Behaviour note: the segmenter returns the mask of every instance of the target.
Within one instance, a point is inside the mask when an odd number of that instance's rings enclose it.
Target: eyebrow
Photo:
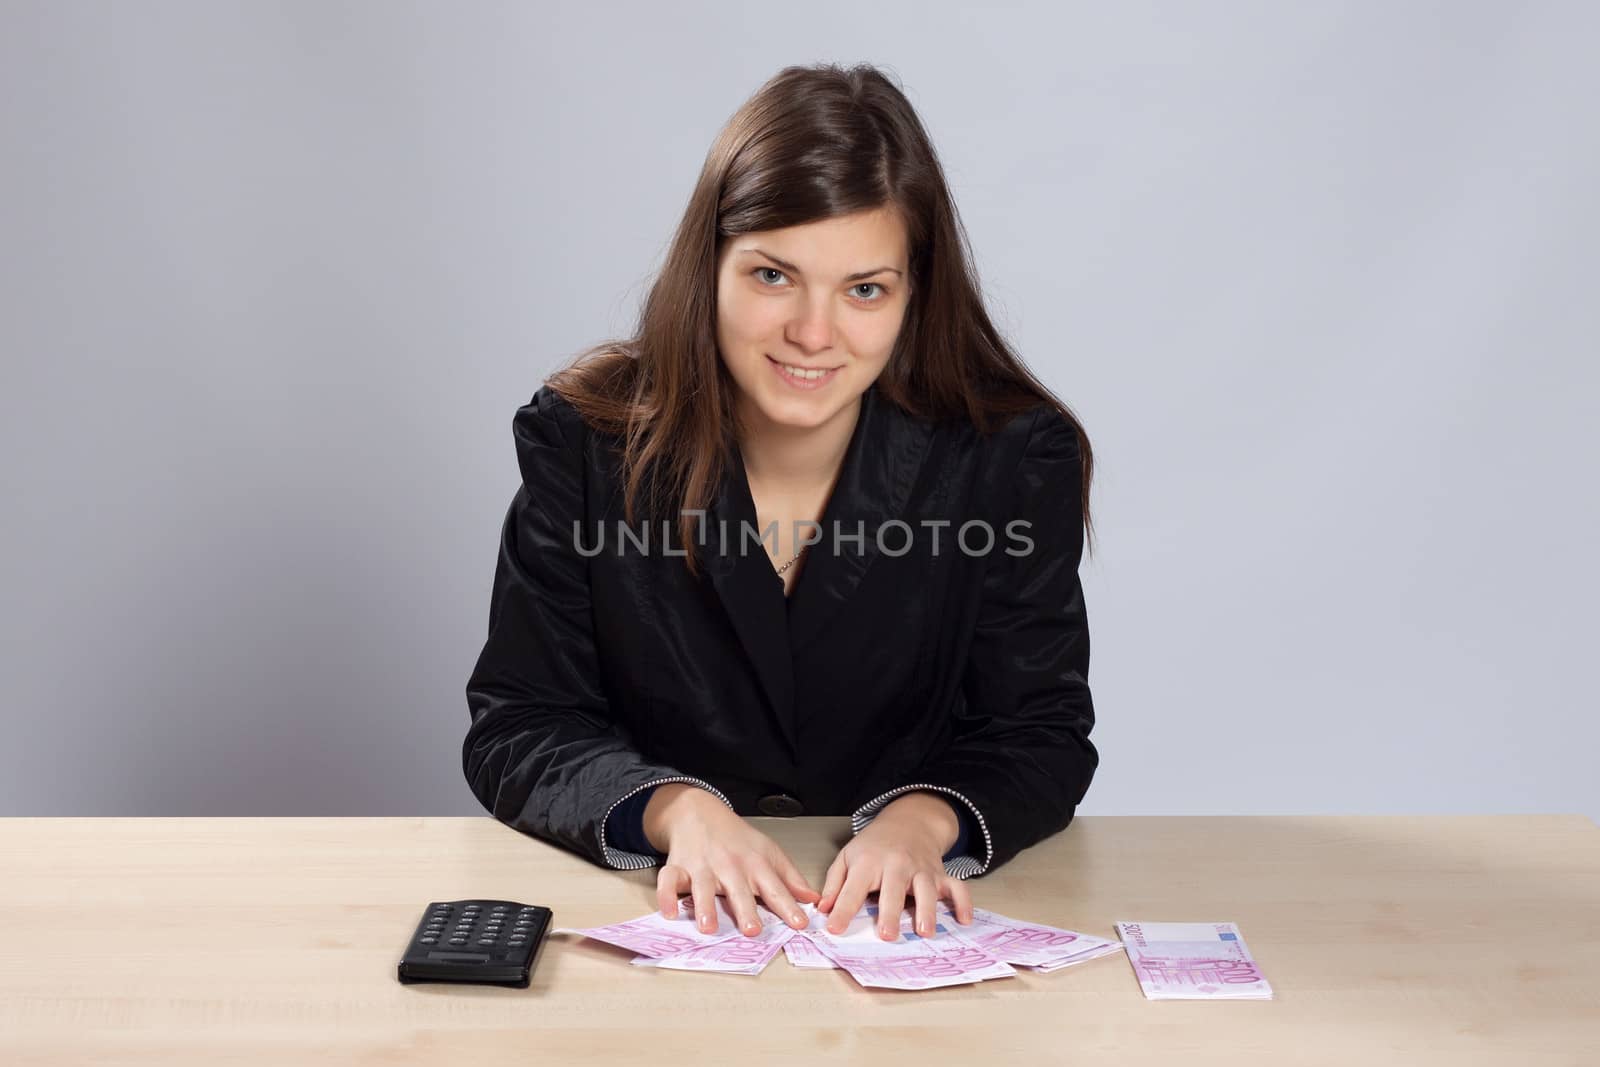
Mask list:
[[[740,254],[747,254],[754,253],[764,257],[783,269],[793,274],[803,276],[803,272],[798,267],[783,260],[759,248],[745,248],[740,250]],[[843,280],[847,282],[865,279],[884,272],[891,272],[897,275],[903,276],[902,272],[895,268],[886,266],[848,275]]]

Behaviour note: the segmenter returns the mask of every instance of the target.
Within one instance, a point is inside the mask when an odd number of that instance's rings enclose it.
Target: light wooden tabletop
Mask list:
[[[1061,970],[920,993],[862,989],[845,972],[794,970],[781,954],[757,977],[630,967],[630,952],[567,934],[550,934],[528,988],[398,983],[395,966],[426,903],[496,897],[551,907],[555,926],[596,926],[652,911],[655,871],[612,872],[483,818],[0,818],[0,1063],[19,1064],[262,1062],[651,1064],[750,1062],[968,1063],[1021,1055],[1028,1062],[1295,1064],[1600,1064],[1600,826],[1580,815],[1460,817],[1079,817],[1069,829],[969,885],[977,905],[1005,914],[1114,938],[1113,921],[1236,921],[1277,995],[1265,1002],[1150,1002],[1121,954]],[[848,830],[847,818],[758,819],[817,885]]]

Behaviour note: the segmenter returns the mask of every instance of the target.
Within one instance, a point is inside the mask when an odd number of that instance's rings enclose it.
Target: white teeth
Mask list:
[[[790,376],[806,380],[814,380],[822,377],[831,372],[824,369],[812,370],[805,370],[788,365],[780,364],[781,369]]]

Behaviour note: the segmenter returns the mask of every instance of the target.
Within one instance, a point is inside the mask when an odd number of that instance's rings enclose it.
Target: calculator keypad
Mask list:
[[[441,902],[430,907],[417,940],[420,944],[430,946],[444,944],[458,948],[476,947],[491,950],[501,948],[519,949],[526,945],[537,924],[533,906],[524,905],[519,907],[503,903],[486,907],[477,903],[459,903]]]
[[[465,982],[528,987],[533,959],[551,920],[550,909],[515,901],[484,899],[428,903],[397,970],[400,982],[442,981]]]

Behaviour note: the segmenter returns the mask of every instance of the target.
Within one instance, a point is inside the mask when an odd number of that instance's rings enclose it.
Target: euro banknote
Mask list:
[[[902,909],[898,938],[886,942],[878,932],[878,905],[868,901],[838,935],[825,929],[830,917],[813,909],[806,931],[795,931],[793,937],[804,936],[815,948],[864,987],[909,990],[936,988],[1013,976],[1017,973],[1012,967],[951,932],[951,918],[936,916],[934,935],[925,938],[914,931],[914,916]]]
[[[969,925],[956,925],[948,905],[941,900],[937,908],[941,919],[948,919],[955,934],[986,953],[1011,965],[1028,967],[1043,974],[1124,950],[1121,942],[1074,931],[1013,918],[980,908],[973,907],[973,922]]]
[[[1115,925],[1145,996],[1153,1000],[1176,999],[1273,999],[1272,989],[1257,966],[1235,924],[1229,922],[1209,923],[1133,922],[1118,921]]]
[[[697,923],[694,903],[691,897],[679,898],[677,917],[669,919],[655,911],[637,918],[603,926],[583,929],[560,927],[553,928],[551,933],[573,933],[628,949],[650,958],[660,959],[694,951],[734,937],[744,937],[724,898],[718,895],[715,899],[717,925],[710,931],[701,932]],[[763,926],[761,933],[765,937],[772,923],[790,929],[775,914],[758,904],[757,911]]]
[[[1015,975],[1014,964],[1043,973],[1122,950],[1122,943],[975,909],[971,926],[957,923],[947,903],[939,902],[934,935],[925,939],[914,931],[911,909],[902,910],[899,938],[886,942],[877,933],[878,903],[870,897],[840,935],[825,929],[831,917],[809,904],[800,904],[808,925],[798,931],[759,903],[755,906],[763,928],[755,937],[741,934],[723,896],[715,897],[717,927],[704,933],[697,926],[692,898],[680,898],[677,918],[668,919],[656,913],[620,923],[585,929],[558,927],[552,932],[577,934],[633,950],[635,966],[753,975],[761,973],[781,949],[790,965],[802,969],[843,969],[862,987],[920,989],[972,983]]]
[[[664,956],[641,953],[630,961],[633,965],[681,970],[758,975],[798,932],[777,915],[757,902],[756,909],[761,925],[761,931],[752,937],[735,932],[730,937],[726,931],[738,929],[736,919],[727,911],[724,899],[719,896],[717,900],[719,938],[716,932],[704,936],[709,940],[689,949]],[[685,898],[686,903],[680,901],[680,913],[692,926],[696,922],[692,900]]]
[[[837,969],[837,965],[829,958],[820,952],[806,936],[797,932],[798,936],[792,936],[785,943],[783,949],[787,961],[791,966],[801,969]]]

